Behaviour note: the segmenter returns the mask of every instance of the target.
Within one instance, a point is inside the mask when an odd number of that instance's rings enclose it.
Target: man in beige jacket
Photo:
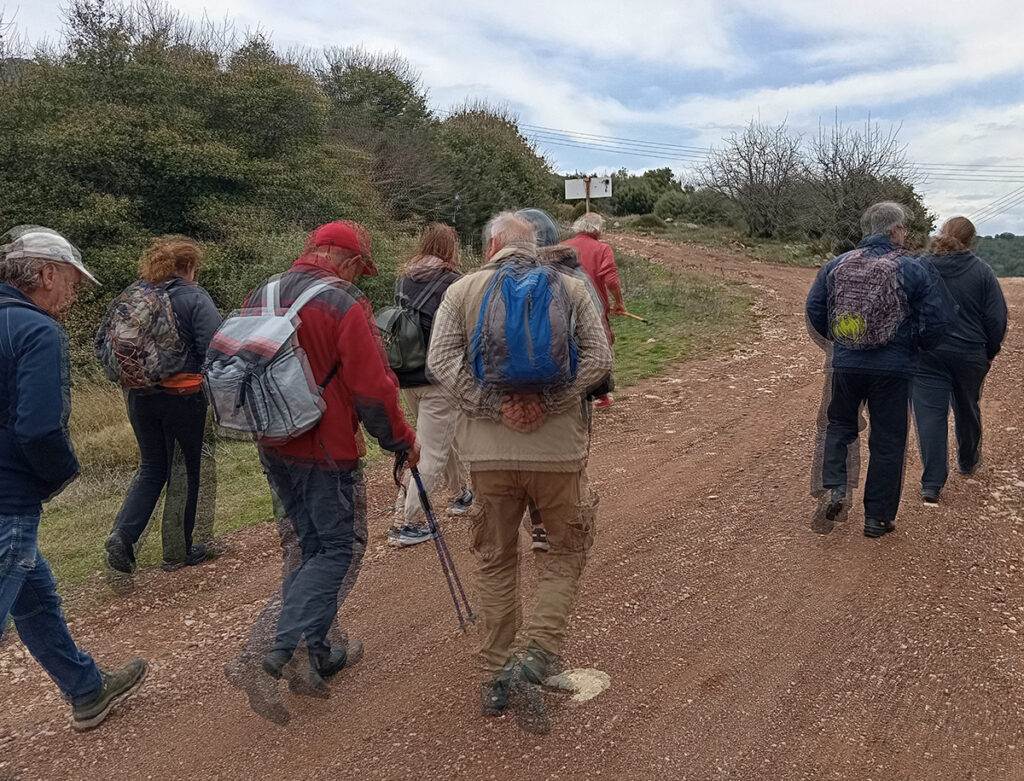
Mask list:
[[[436,383],[465,414],[458,432],[460,451],[469,467],[480,509],[471,519],[471,547],[478,560],[477,580],[482,622],[481,660],[484,676],[482,708],[484,715],[500,715],[512,699],[522,727],[544,733],[551,728],[540,699],[539,683],[557,671],[565,629],[594,533],[597,498],[587,484],[585,473],[590,444],[586,393],[611,370],[612,359],[600,314],[581,280],[562,277],[573,307],[578,363],[575,381],[534,394],[510,394],[497,388],[482,387],[475,381],[470,362],[470,344],[488,286],[504,262],[539,263],[533,227],[510,212],[493,217],[486,229],[483,268],[451,285],[435,316],[427,368]],[[513,651],[519,621],[518,568],[518,530],[528,502],[532,500],[544,517],[551,551],[539,560],[538,599],[524,631],[525,654],[521,663]]]

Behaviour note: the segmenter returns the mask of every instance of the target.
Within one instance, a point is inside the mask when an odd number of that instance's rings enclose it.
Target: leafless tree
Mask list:
[[[789,131],[785,123],[772,127],[753,119],[741,134],[734,133],[726,139],[723,147],[712,150],[707,161],[697,174],[704,186],[727,195],[737,204],[744,218],[749,235],[756,237],[776,237],[784,234],[794,225],[797,191],[804,167],[801,152],[801,137]]]

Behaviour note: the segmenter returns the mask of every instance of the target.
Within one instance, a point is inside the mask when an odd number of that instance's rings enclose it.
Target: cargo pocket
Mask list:
[[[588,495],[577,505],[575,516],[568,524],[567,545],[572,550],[586,552],[591,548],[596,534],[596,518],[599,499],[596,493],[588,489]]]

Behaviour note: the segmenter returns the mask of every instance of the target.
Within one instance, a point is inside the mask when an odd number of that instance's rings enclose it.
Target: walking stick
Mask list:
[[[436,520],[418,469],[411,466],[411,473],[417,489],[420,502],[426,516],[435,546],[450,592],[458,617],[460,629],[465,630],[469,624],[476,620],[477,614],[473,612],[456,570],[454,561],[451,555],[440,527]],[[407,459],[407,453],[403,451],[396,454],[394,476],[396,484],[401,485],[400,472]],[[456,587],[465,607],[465,617],[459,600],[456,595]]]
[[[623,312],[620,316],[626,316],[644,323],[649,324],[648,320],[644,318],[628,312]]]

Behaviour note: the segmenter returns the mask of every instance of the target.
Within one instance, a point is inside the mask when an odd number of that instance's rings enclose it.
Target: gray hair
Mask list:
[[[907,225],[911,217],[910,211],[900,203],[888,201],[877,203],[867,208],[861,218],[862,236],[881,235],[888,235],[894,228]]]
[[[42,285],[42,269],[51,262],[49,261],[33,257],[10,259],[3,256],[0,260],[0,283],[8,284],[25,293],[31,292]]]
[[[573,224],[572,231],[577,234],[581,233],[590,235],[595,237],[600,234],[604,223],[604,218],[599,214],[595,212],[589,212],[579,217]]]
[[[485,227],[483,236],[485,245],[492,240],[500,247],[505,247],[513,244],[531,249],[536,249],[536,237],[534,227],[528,222],[509,210],[496,215],[489,220]]]

